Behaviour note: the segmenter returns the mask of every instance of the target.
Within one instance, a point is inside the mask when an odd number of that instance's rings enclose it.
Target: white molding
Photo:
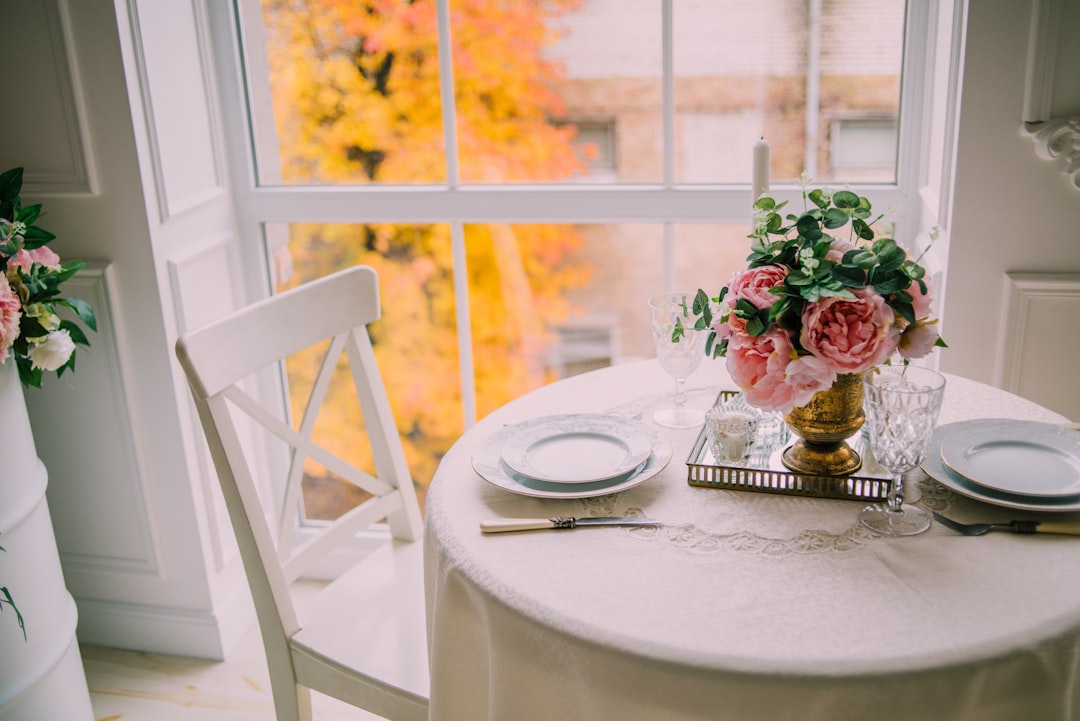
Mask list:
[[[153,189],[157,207],[159,222],[163,223],[169,218],[169,214],[160,147],[154,116],[146,59],[137,4],[137,0],[127,0],[126,4],[132,49],[134,56],[134,68],[138,79],[139,97],[135,100],[141,107],[143,124],[153,180]]]
[[[39,196],[56,195],[84,195],[97,193],[96,175],[93,167],[85,101],[82,94],[79,64],[72,61],[77,55],[72,33],[72,24],[67,0],[50,0],[43,4],[48,24],[49,43],[59,77],[56,90],[63,108],[72,168],[68,173],[46,173],[29,169],[25,170],[23,189],[26,194]]]
[[[1040,348],[1031,348],[1025,340],[1034,305],[1040,301],[1053,300],[1075,301],[1080,311],[1080,273],[1046,273],[1016,272],[1005,275],[1002,331],[995,366],[994,384],[1011,392],[1019,391],[1024,372],[1024,358],[1029,353],[1040,353]],[[1052,345],[1057,339],[1049,339],[1048,343]]]
[[[1042,159],[1055,161],[1061,158],[1065,159],[1062,171],[1069,179],[1074,188],[1080,190],[1080,116],[1075,117],[1053,119],[1037,123],[1025,123],[1024,132],[1034,141],[1036,155]]]
[[[1061,18],[1061,0],[1034,0],[1032,7],[1026,75],[1023,118],[1025,124],[1042,122],[1050,119],[1058,41]]]
[[[123,491],[128,494],[137,510],[133,517],[142,544],[127,557],[113,557],[80,552],[71,548],[61,548],[61,556],[65,572],[103,572],[130,575],[162,575],[161,544],[149,522],[150,510],[146,477],[137,450],[138,445],[133,436],[133,417],[124,379],[127,375],[123,370],[114,321],[118,316],[110,289],[116,285],[111,264],[93,263],[71,278],[66,285],[67,295],[84,298],[94,308],[99,330],[91,336],[90,352],[103,359],[109,392],[108,396],[116,406],[112,411],[119,420],[119,434],[122,446],[121,464],[126,470]]]
[[[79,616],[77,636],[80,643],[217,660],[223,660],[225,650],[221,631],[230,624],[210,610],[191,610],[154,606],[146,604],[79,598],[76,601]]]
[[[214,571],[219,573],[235,561],[238,556],[238,550],[232,537],[223,538],[221,530],[228,522],[222,502],[215,502],[219,495],[216,476],[203,433],[192,401],[186,390],[185,382],[184,399],[190,436],[196,443],[193,456],[198,472],[197,483],[201,500],[202,514],[206,521],[205,526],[208,536],[210,557]],[[236,242],[233,236],[224,234],[205,239],[166,261],[169,279],[169,288],[178,337],[206,321],[193,320],[187,311],[189,299],[185,299],[183,291],[185,272],[194,272],[199,262],[209,261],[216,265],[230,266],[229,245]],[[235,306],[235,292],[233,298]]]

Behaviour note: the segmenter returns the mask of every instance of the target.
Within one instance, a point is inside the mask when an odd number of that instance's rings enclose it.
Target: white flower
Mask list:
[[[50,333],[42,339],[35,339],[29,344],[28,353],[33,368],[51,372],[60,368],[66,363],[75,349],[75,345],[67,330],[59,330]]]

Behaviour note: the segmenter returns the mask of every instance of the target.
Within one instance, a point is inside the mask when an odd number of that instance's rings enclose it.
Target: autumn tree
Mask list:
[[[282,181],[288,184],[442,183],[447,180],[434,0],[264,0],[263,9]],[[371,331],[414,477],[425,488],[440,457],[462,431],[449,225],[298,224],[291,226],[289,247],[295,272],[290,284],[303,282],[360,262],[375,267],[381,279],[384,318]],[[544,57],[544,48],[556,40],[551,22],[575,6],[579,0],[520,0],[495,4],[487,0],[454,0],[451,4],[451,30],[460,175],[463,182],[498,183],[561,181],[584,169],[572,144],[574,128],[551,122],[563,114],[561,99],[553,88],[563,69]],[[590,269],[572,259],[583,239],[571,225],[467,225],[465,230],[478,406],[481,415],[545,380],[544,369],[535,361],[545,345],[545,327],[566,316],[565,290],[587,282]],[[344,403],[323,429],[340,449],[354,448],[359,420],[347,414]],[[309,363],[289,366],[290,384],[302,394],[316,371]]]

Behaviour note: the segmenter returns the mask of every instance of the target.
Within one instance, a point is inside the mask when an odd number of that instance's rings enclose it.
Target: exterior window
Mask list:
[[[342,2],[331,0],[235,0],[247,103],[234,114],[247,120],[255,183],[238,191],[251,231],[276,291],[359,262],[376,266],[382,283],[385,318],[373,332],[415,478],[425,488],[442,453],[474,419],[555,377],[653,354],[644,299],[668,287],[718,289],[748,254],[752,144],[762,136],[771,143],[771,189],[782,198],[801,203],[793,183],[803,173],[832,184],[874,182],[875,205],[909,208],[895,221],[898,235],[914,232],[916,188],[897,165],[899,137],[918,133],[920,77],[902,79],[905,57],[922,57],[925,38],[903,34],[927,8],[899,0],[770,0],[758,4],[729,0],[581,0]]]
[[[897,126],[894,118],[872,118],[868,119],[836,119],[831,124],[830,163],[831,176],[848,178],[852,180],[883,181],[891,179],[896,159],[897,137]]]

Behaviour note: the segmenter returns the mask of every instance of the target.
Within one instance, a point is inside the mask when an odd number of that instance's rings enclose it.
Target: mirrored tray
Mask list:
[[[841,477],[813,476],[798,474],[786,468],[781,461],[782,452],[794,439],[773,448],[760,442],[754,448],[746,465],[718,463],[713,456],[703,426],[686,462],[688,467],[688,483],[693,486],[822,498],[831,498],[866,501],[880,501],[886,499],[890,485],[888,472],[877,464],[862,431],[848,439],[848,444],[863,457],[863,465],[856,473]],[[717,400],[727,400],[738,392],[722,390]]]

